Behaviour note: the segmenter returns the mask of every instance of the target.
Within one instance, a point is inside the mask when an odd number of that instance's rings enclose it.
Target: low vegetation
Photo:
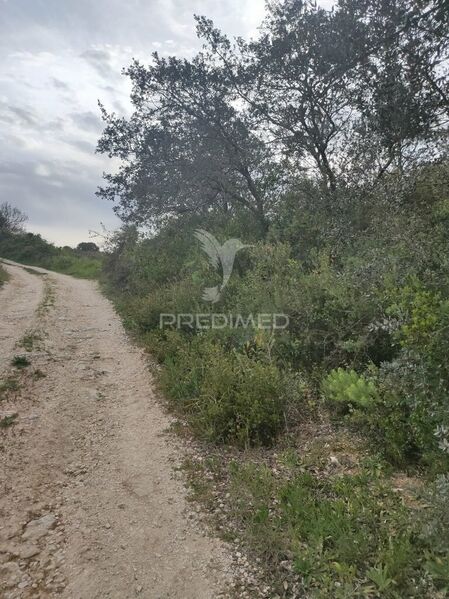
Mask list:
[[[337,2],[331,12],[296,0],[272,2],[257,40],[232,42],[205,17],[196,18],[204,50],[190,60],[156,56],[148,67],[134,61],[127,71],[132,83],[134,113],[129,120],[102,111],[106,126],[98,150],[121,161],[121,168],[108,176],[98,195],[114,201],[125,225],[111,238],[101,277],[127,327],[157,360],[160,385],[172,408],[212,453],[212,446],[233,447],[234,460],[193,469],[192,484],[196,494],[206,496],[209,482],[215,478],[223,482],[217,495],[229,513],[220,529],[231,536],[238,529],[244,547],[261,561],[279,596],[336,597],[444,597],[448,592],[449,528],[444,512],[449,464],[449,334],[449,193],[447,69],[443,66],[449,53],[447,11],[442,2]],[[306,428],[318,430],[331,426],[335,441],[346,435],[365,439],[363,451],[349,471],[322,467],[325,444],[319,445],[311,464],[300,442]],[[230,315],[286,314],[288,328],[204,327],[185,320],[160,327],[161,314],[213,314]],[[200,229],[216,237],[219,246],[234,237],[248,246],[237,253],[231,278],[215,304],[204,300],[204,290],[223,281],[218,259],[210,264],[194,232]],[[413,492],[403,494],[394,481],[399,477],[418,482]],[[288,448],[290,459],[283,466],[274,456]],[[151,226],[152,235],[142,233],[141,225]],[[432,489],[421,499],[420,488]]]
[[[0,265],[0,289],[4,283],[9,280],[9,276],[5,269]]]
[[[114,204],[125,225],[111,237],[104,259],[48,245],[39,236],[10,231],[0,239],[0,255],[81,276],[95,276],[101,267],[101,280],[128,328],[156,360],[159,386],[182,424],[201,441],[205,459],[189,468],[193,491],[216,514],[217,497],[226,514],[219,528],[228,539],[237,535],[245,550],[259,560],[278,596],[329,598],[366,597],[446,597],[449,592],[449,524],[446,507],[449,500],[449,302],[448,11],[443,0],[383,2],[338,0],[331,12],[299,0],[271,2],[258,39],[231,41],[205,17],[197,17],[197,30],[205,47],[191,59],[155,56],[148,67],[134,61],[126,72],[131,81],[134,113],[129,120],[103,111],[105,129],[97,149],[121,163],[97,193]],[[226,326],[211,328],[178,315],[275,315],[288,318],[288,327]],[[198,240],[198,229],[214,236],[220,245],[237,238],[246,246],[237,253],[231,277],[223,290],[226,260],[208,259]],[[329,454],[329,446],[348,438],[358,442],[347,464],[339,453]],[[208,303],[203,291],[216,285],[223,292]],[[305,431],[316,431],[317,443],[304,446]],[[161,326],[161,314],[176,315],[169,326]],[[333,432],[326,438],[317,434],[325,427]]]
[[[341,430],[310,425],[301,427],[296,438],[278,445],[275,451],[246,453],[242,456],[229,449],[218,451],[210,448],[187,459],[183,467],[191,486],[191,500],[200,501],[220,535],[250,552],[253,563],[261,565],[272,590],[267,596],[332,598],[363,597],[427,597],[446,597],[448,588],[447,551],[448,523],[444,506],[449,488],[447,475],[439,475],[431,485],[420,477],[399,473],[362,439]],[[248,596],[263,597],[258,592],[262,585],[256,583]]]
[[[15,414],[8,415],[0,418],[0,428],[6,428],[14,424],[18,416],[18,414],[14,413]]]
[[[40,235],[18,231],[11,231],[3,229],[0,233],[0,256],[24,264],[40,267],[81,278],[96,278],[101,270],[102,262],[102,254],[98,250],[75,250],[69,247],[59,248],[44,240]],[[31,271],[38,275],[38,271]]]
[[[25,368],[31,365],[31,363],[29,359],[25,356],[21,355],[17,355],[15,356],[14,356],[11,362],[12,366],[19,369]]]
[[[20,386],[20,382],[15,374],[11,374],[0,380],[0,401],[6,399],[9,395],[15,393],[19,390]]]
[[[19,346],[26,350],[27,352],[31,352],[34,350],[39,348],[42,339],[42,335],[39,331],[35,330],[30,330],[25,334],[19,342]]]

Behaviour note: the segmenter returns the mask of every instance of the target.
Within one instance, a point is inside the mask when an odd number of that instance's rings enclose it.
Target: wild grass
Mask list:
[[[74,255],[70,255],[68,256],[60,256],[53,258],[47,268],[60,273],[70,275],[77,278],[94,279],[98,278],[101,271],[102,263],[101,258],[89,257],[82,257]]]
[[[80,278],[97,278],[102,268],[103,258],[101,252],[85,253],[67,247],[59,248],[47,242],[38,235],[27,233],[14,234],[3,232],[0,242],[0,255],[22,264],[39,267]],[[33,274],[42,274],[32,269],[28,270]]]
[[[17,392],[20,388],[20,384],[18,380],[16,375],[7,375],[6,377],[0,380],[0,400],[4,400],[12,393]]]
[[[8,281],[10,277],[6,270],[3,268],[1,264],[0,265],[0,289],[4,284],[4,283]]]
[[[56,300],[56,296],[54,288],[52,282],[46,278],[45,282],[43,296],[37,308],[36,313],[40,318],[51,309],[50,308],[54,306]]]
[[[21,355],[17,355],[13,357],[10,364],[16,368],[21,369],[26,368],[31,365],[31,361],[25,356]]]
[[[6,428],[14,424],[18,416],[18,414],[14,413],[16,414],[7,415],[1,418],[0,419],[0,428]]]
[[[24,348],[27,352],[31,352],[37,348],[42,340],[42,335],[39,331],[31,330],[24,335],[19,342],[18,346]]]
[[[438,486],[439,502],[435,500],[435,491],[424,492],[418,483],[412,494],[406,496],[403,488],[396,488],[389,466],[379,458],[362,456],[354,469],[344,468],[335,457],[331,463],[322,444],[306,455],[293,449],[278,452],[276,456],[250,453],[234,457],[215,456],[197,461],[188,460],[184,465],[190,483],[193,499],[200,501],[211,516],[214,527],[227,540],[238,539],[240,548],[252,557],[252,561],[261,565],[274,596],[336,599],[379,597],[390,599],[409,597],[432,599],[444,596],[449,586],[449,570],[444,568],[449,558],[449,523],[443,506],[449,497],[448,484]]]

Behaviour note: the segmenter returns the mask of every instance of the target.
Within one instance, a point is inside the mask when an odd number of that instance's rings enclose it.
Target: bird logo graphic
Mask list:
[[[222,270],[222,284],[204,289],[202,297],[204,301],[215,303],[220,299],[221,295],[229,280],[232,273],[236,253],[240,250],[252,246],[243,244],[237,239],[229,239],[222,246],[212,234],[202,229],[195,230],[194,236],[200,241],[202,250],[207,254],[209,263],[214,269],[218,270],[220,265]]]

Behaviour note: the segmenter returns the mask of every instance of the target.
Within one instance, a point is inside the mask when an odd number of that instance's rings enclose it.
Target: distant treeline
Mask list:
[[[21,231],[14,232],[3,229],[0,233],[0,258],[6,258],[20,263],[37,266],[82,278],[94,278],[98,276],[102,265],[102,257],[96,245],[86,242],[87,249],[73,249],[69,247],[58,247],[44,240],[40,235]]]

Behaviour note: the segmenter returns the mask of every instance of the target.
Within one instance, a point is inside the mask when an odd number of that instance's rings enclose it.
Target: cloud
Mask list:
[[[66,140],[66,142],[79,150],[84,153],[91,155],[95,154],[96,144],[81,140],[75,139],[77,140],[69,141],[71,140]]]
[[[9,105],[5,103],[0,105],[0,119],[7,123],[14,124],[18,124],[22,126],[35,126],[38,122],[36,115],[30,110],[23,108],[19,106]]]
[[[73,113],[70,115],[71,119],[79,128],[97,133],[100,133],[103,127],[103,121],[98,115],[91,111],[84,112],[78,113]]]
[[[105,79],[111,79],[115,78],[118,74],[114,70],[111,65],[111,55],[107,50],[103,49],[98,49],[92,48],[87,50],[80,54],[81,57],[86,60],[91,67],[94,68],[97,73]]]
[[[77,172],[75,166],[62,161],[48,162],[40,162],[29,160],[17,160],[0,163],[0,198],[12,200],[15,205],[29,216],[28,228],[32,231],[45,232],[45,237],[61,245],[78,243],[79,241],[88,239],[90,228],[100,228],[100,223],[104,221],[108,228],[115,228],[118,223],[109,206],[107,211],[104,202],[94,196],[94,191],[100,178],[87,171]]]
[[[56,77],[52,77],[51,80],[52,83],[55,88],[58,89],[66,91],[68,91],[70,88],[65,82],[61,80]]]
[[[38,176],[43,177],[48,177],[51,175],[51,171],[46,164],[37,164],[35,167],[34,171]]]
[[[95,152],[96,142],[103,126],[97,107],[98,98],[110,109],[127,116],[130,112],[130,82],[120,74],[135,56],[144,63],[150,62],[152,53],[156,48],[162,55],[175,54],[189,57],[202,46],[196,38],[193,13],[208,15],[224,31],[232,35],[248,36],[254,31],[263,13],[265,0],[142,0],[97,0],[93,2],[73,0],[15,0],[2,4],[0,24],[0,202],[5,199],[13,202],[30,216],[29,229],[39,231],[57,244],[74,243],[88,239],[88,229],[97,228],[102,220],[109,229],[119,224],[110,204],[96,197],[95,192],[101,181],[102,172],[112,170],[111,161]]]

